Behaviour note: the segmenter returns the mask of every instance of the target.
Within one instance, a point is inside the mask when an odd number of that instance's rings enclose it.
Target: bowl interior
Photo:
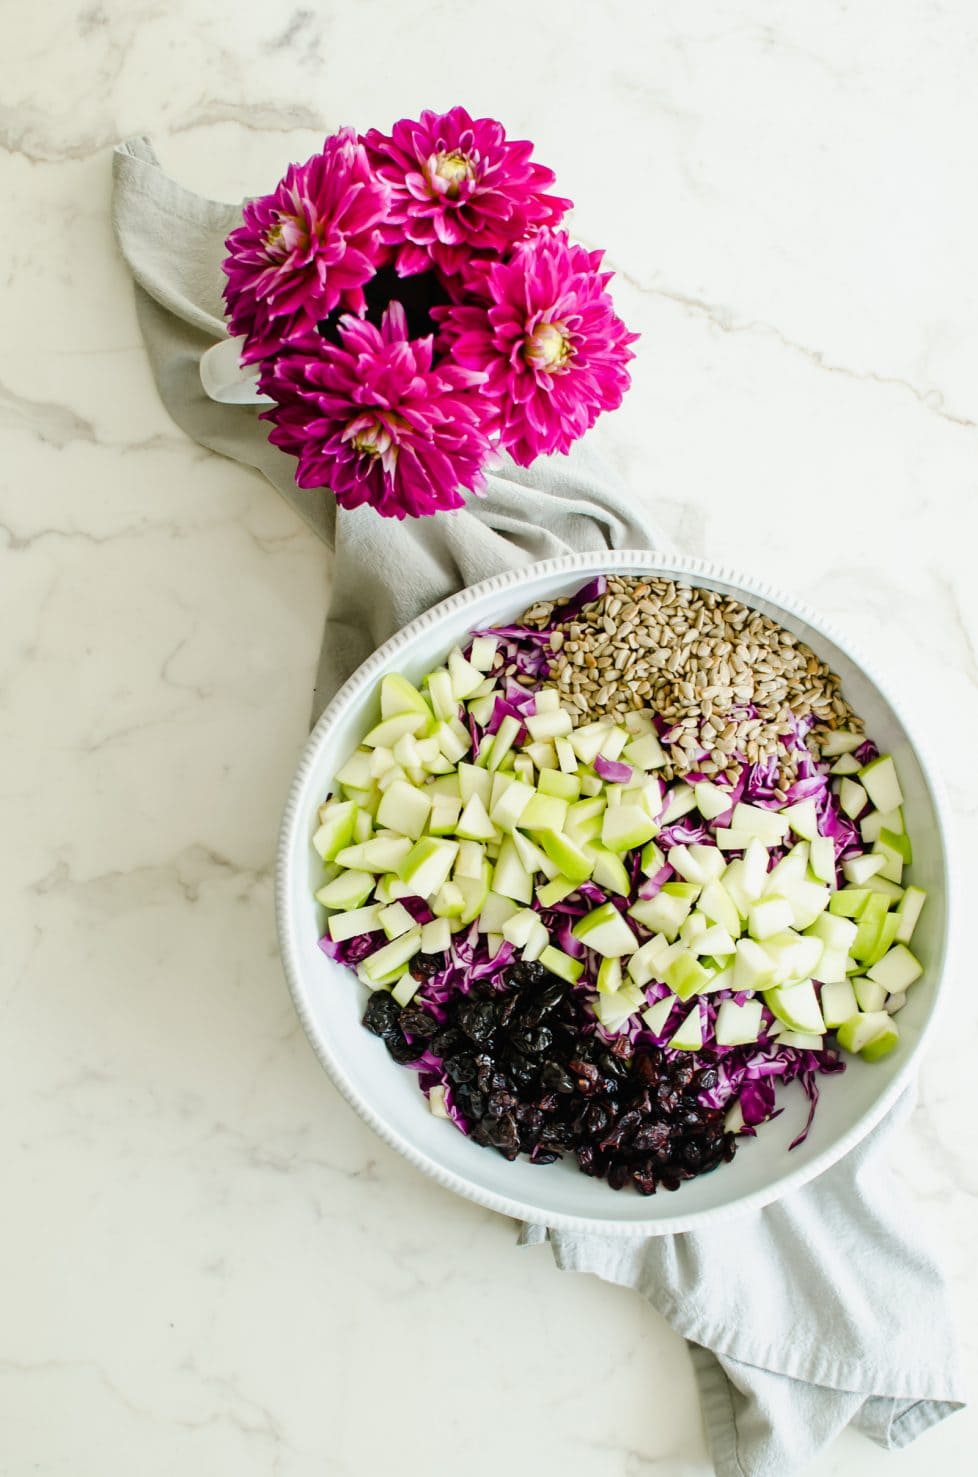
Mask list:
[[[946,858],[939,808],[922,760],[894,706],[855,658],[807,610],[690,559],[664,560],[648,553],[606,554],[563,558],[494,579],[430,611],[381,648],[348,683],[319,722],[303,756],[286,811],[279,868],[279,925],[284,961],[297,1008],[318,1054],[340,1090],[382,1137],[444,1185],[505,1213],[553,1225],[614,1231],[673,1232],[768,1202],[828,1167],[871,1129],[898,1096],[935,1006],[947,938]],[[326,958],[317,947],[325,916],[311,894],[319,863],[310,845],[317,807],[329,791],[333,774],[377,717],[375,693],[382,674],[398,670],[416,682],[473,628],[505,622],[539,599],[572,593],[592,573],[613,571],[661,573],[741,598],[802,638],[839,673],[848,698],[881,748],[894,754],[905,794],[907,826],[914,842],[913,880],[930,894],[913,944],[926,968],[899,1017],[902,1041],[892,1055],[873,1065],[848,1057],[845,1074],[825,1080],[813,1128],[803,1146],[787,1150],[807,1114],[807,1099],[797,1083],[780,1092],[783,1114],[740,1143],[735,1160],[713,1173],[647,1199],[611,1189],[564,1162],[541,1168],[520,1160],[512,1163],[466,1139],[446,1121],[431,1117],[413,1074],[392,1064],[382,1043],[359,1025],[367,992],[354,975]]]

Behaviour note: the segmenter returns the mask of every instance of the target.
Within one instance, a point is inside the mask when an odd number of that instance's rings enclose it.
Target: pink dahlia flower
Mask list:
[[[405,311],[399,302],[390,302],[379,327],[347,314],[337,324],[337,344],[314,334],[290,346],[263,367],[260,387],[278,403],[263,416],[275,423],[268,439],[298,459],[296,482],[303,487],[329,486],[341,507],[352,508],[368,503],[386,517],[422,516],[464,505],[460,489],[481,492],[484,482],[482,467],[490,449],[481,421],[478,390],[485,375],[448,363],[433,367],[433,337],[409,339]]]
[[[570,243],[565,232],[542,230],[514,248],[506,262],[476,262],[467,275],[470,302],[433,310],[443,328],[446,348],[455,363],[487,375],[482,395],[491,405],[490,433],[518,464],[528,465],[539,455],[564,451],[592,425],[601,411],[617,408],[631,381],[625,365],[634,357],[629,345],[637,339],[617,316],[606,288],[612,273],[599,271],[603,254]]]
[[[493,119],[472,119],[462,106],[441,114],[425,110],[418,121],[400,120],[389,137],[374,129],[363,138],[377,175],[390,187],[391,201],[383,240],[396,249],[397,270],[402,277],[429,269],[432,263],[448,276],[459,271],[473,253],[501,253],[535,226],[558,223],[572,202],[544,192],[556,180],[553,172],[531,161],[532,143],[508,140],[501,124]]]
[[[222,266],[228,280],[224,293],[232,333],[247,336],[244,362],[253,362],[277,350],[281,344],[306,332],[338,305],[358,313],[364,309],[363,285],[373,276],[383,252],[379,227],[388,212],[389,190],[373,173],[363,146],[353,129],[345,128],[325,140],[323,151],[301,165],[292,165],[273,193],[245,204],[243,224],[227,238],[228,255]]]

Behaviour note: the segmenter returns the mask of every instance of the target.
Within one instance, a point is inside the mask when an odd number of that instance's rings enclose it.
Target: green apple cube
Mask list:
[[[605,957],[620,958],[635,951],[638,945],[634,935],[626,920],[613,903],[609,902],[578,920],[573,929],[573,936],[595,952]]]
[[[689,847],[683,843],[671,846],[667,854],[668,863],[678,875],[688,882],[703,886],[711,879],[712,874],[708,874],[700,864],[699,860],[693,856]]]
[[[774,846],[783,843],[789,829],[789,821],[782,813],[740,802],[734,808],[731,819],[731,827],[756,839],[764,846]]]
[[[490,889],[479,914],[478,929],[479,933],[502,933],[503,924],[519,910],[519,903]]]
[[[815,1051],[823,1050],[824,1044],[824,1038],[822,1034],[798,1032],[783,1028],[779,1034],[778,1039],[780,1045],[793,1047],[800,1050]]]
[[[885,1007],[886,1011],[891,1015],[897,1013],[905,1006],[908,998],[906,992],[898,992],[887,996]]]
[[[644,875],[651,877],[656,875],[666,864],[665,856],[654,841],[649,841],[642,850],[641,861],[641,870]]]
[[[622,993],[616,994],[598,994],[590,1003],[596,1017],[605,1032],[610,1035],[619,1034],[635,1012],[636,1006],[632,1000]]]
[[[848,966],[847,956],[841,951],[825,948],[817,967],[816,977],[822,984],[829,984],[843,981],[847,978]]]
[[[538,832],[538,839],[543,850],[559,869],[561,874],[578,884],[588,879],[593,871],[593,859],[579,846],[564,833],[547,831]]]
[[[775,968],[775,984],[795,982],[813,977],[823,956],[823,945],[819,939],[801,935],[789,928],[765,941],[762,947]]]
[[[600,846],[593,846],[593,870],[592,875],[594,882],[608,891],[627,898],[631,890],[631,880],[627,869],[619,856]]]
[[[422,835],[433,804],[424,791],[404,782],[396,782],[385,792],[378,808],[377,819],[379,825],[415,841]]]
[[[450,653],[448,659],[448,666],[453,696],[458,704],[473,695],[483,682],[483,673],[473,666],[465,657],[457,645]]]
[[[668,1045],[671,1049],[697,1051],[703,1047],[703,1033],[702,1014],[698,1002],[693,1007],[670,1039]]]
[[[881,894],[870,893],[870,897],[857,920],[855,937],[849,945],[849,951],[857,961],[868,961],[877,951],[889,905],[888,899]]]
[[[350,938],[358,938],[365,933],[380,933],[380,906],[375,902],[369,908],[355,908],[347,913],[333,913],[326,925],[326,931],[335,944],[343,944]]]
[[[874,964],[886,954],[897,940],[897,936],[899,929],[899,917],[895,912],[890,912],[885,915],[876,941],[872,949],[863,962],[868,966]]]
[[[492,670],[498,646],[498,639],[490,636],[478,636],[473,639],[470,650],[468,659],[473,666],[482,673],[486,673]]]
[[[852,752],[865,742],[865,735],[854,733],[844,729],[835,729],[829,731],[822,740],[820,746],[822,756],[828,758]]]
[[[748,932],[751,938],[757,941],[763,941],[793,925],[793,910],[789,901],[775,897],[765,897],[752,906],[748,919]]]
[[[776,986],[765,991],[764,998],[772,1013],[791,1030],[821,1035],[826,1029],[815,988],[811,979],[794,984]]]
[[[657,826],[650,818],[644,808],[638,805],[619,804],[606,810],[602,819],[601,837],[602,845],[612,852],[621,853],[643,846],[657,834]]]
[[[898,926],[895,940],[906,945],[910,943],[925,902],[927,894],[924,890],[911,885],[906,890],[897,909]]]
[[[628,743],[630,736],[628,731],[620,725],[613,725],[606,735],[598,752],[600,756],[609,761],[615,761],[619,760],[625,747]]]
[[[564,827],[568,811],[568,801],[557,796],[547,794],[540,791],[534,791],[530,800],[520,815],[519,824],[522,829],[528,830],[545,829],[561,831]]]
[[[833,894],[827,886],[803,879],[788,882],[782,886],[782,897],[789,903],[792,913],[791,926],[800,931],[808,927],[828,908]]]
[[[856,1014],[859,1008],[852,983],[847,979],[821,985],[820,994],[820,1006],[826,1029],[835,1029]]]
[[[496,699],[494,694],[490,694],[483,697],[470,699],[466,709],[476,723],[483,727],[487,726],[491,720],[495,706]],[[488,751],[492,741],[491,737],[482,739],[482,749],[486,750],[485,758],[488,758]]]
[[[863,854],[846,860],[843,864],[843,874],[847,882],[858,888],[862,887],[871,877],[882,871],[885,865],[885,858],[875,854]]]
[[[559,869],[534,842],[517,830],[512,833],[512,839],[522,864],[531,875],[541,871],[548,880],[560,875]]]
[[[727,828],[718,827],[714,829],[713,836],[717,847],[724,851],[745,851],[752,838],[747,833]]]
[[[485,859],[485,846],[476,841],[470,840],[461,840],[452,874],[457,878],[463,877],[473,879],[481,878]]]
[[[822,913],[806,931],[812,936],[820,939],[826,948],[847,954],[858,933],[857,925],[849,919],[828,913]]]
[[[865,976],[859,976],[851,980],[857,1003],[858,1009],[865,1013],[869,1013],[881,1011],[885,1008],[888,992],[881,984]]]
[[[532,960],[537,959],[542,950],[550,943],[546,928],[537,914],[529,908],[515,912],[503,925],[502,932],[505,939],[523,952],[524,959]]]
[[[694,940],[698,939],[703,933],[707,932],[710,926],[704,915],[695,909],[687,918],[680,929],[680,937],[687,946],[691,947]]]
[[[421,937],[420,927],[415,927],[412,931],[388,943],[367,957],[363,964],[365,974],[370,981],[377,982],[392,971],[401,968],[420,951]]]
[[[658,971],[663,965],[663,958],[670,947],[662,933],[655,935],[634,952],[629,958],[626,967],[627,972],[633,983],[640,987],[658,977]]]
[[[327,930],[334,941],[339,942],[380,930],[379,916],[381,909],[378,904],[363,907],[332,915],[327,922]]]
[[[352,801],[342,801],[321,809],[320,814],[321,823],[314,835],[312,841],[313,847],[324,861],[332,861],[337,857],[338,853],[351,844],[358,808]]]
[[[458,842],[436,837],[424,837],[415,843],[396,869],[400,880],[411,885],[418,896],[426,899],[438,892],[448,879],[458,853]]]
[[[428,830],[434,836],[449,836],[456,832],[460,818],[461,800],[457,797],[435,791],[431,797],[431,809],[428,822]]]
[[[538,776],[538,787],[540,794],[560,798],[569,804],[580,798],[580,779],[577,773],[569,774],[557,769],[541,767]]]
[[[663,981],[682,1001],[690,998],[704,988],[714,973],[702,965],[692,952],[685,948],[667,963],[662,972]]]
[[[566,738],[557,737],[553,742],[558,764],[561,771],[568,774],[576,774],[578,769],[578,760],[573,748]]]
[[[538,709],[536,713],[525,718],[525,725],[532,738],[536,741],[553,740],[557,738],[567,738],[573,731],[573,721],[569,712],[559,708],[555,711],[542,711]]]
[[[704,887],[698,901],[698,908],[710,921],[719,925],[736,938],[742,931],[740,915],[722,881],[714,879]]]
[[[346,848],[338,854],[336,860],[340,866],[373,873],[396,872],[411,849],[411,841],[407,838],[386,833],[373,837],[369,840]]]
[[[421,939],[419,951],[424,954],[431,954],[447,952],[451,946],[451,932],[449,921],[445,918],[434,918],[421,926]]]
[[[694,791],[696,806],[705,820],[713,820],[731,808],[731,797],[729,793],[710,781],[700,781],[694,785]]]
[[[903,992],[923,974],[923,966],[903,943],[897,943],[888,953],[871,965],[867,971],[869,978],[881,984],[888,993]]]
[[[866,1060],[873,1061],[894,1048],[900,1036],[895,1023],[886,1011],[856,1014],[837,1028],[837,1038],[840,1045],[849,1052],[861,1054]]]
[[[868,888],[847,886],[834,893],[831,898],[828,911],[833,914],[858,919],[866,908],[870,898],[874,895]]]
[[[676,997],[670,994],[657,1001],[642,1012],[642,1020],[646,1027],[654,1036],[659,1037],[663,1035],[670,1016],[676,1003]]]
[[[606,722],[596,722],[576,728],[566,737],[579,762],[591,765],[601,750],[603,742],[610,732],[612,725]]]
[[[811,840],[809,864],[812,872],[817,879],[833,889],[837,886],[835,847],[831,838],[818,836]]]
[[[536,889],[536,898],[542,908],[551,908],[577,890],[579,884],[559,874],[557,876]]]
[[[416,897],[415,892],[411,887],[403,883],[393,874],[388,874],[377,877],[374,898],[378,903],[387,904],[408,897]]]
[[[505,837],[500,847],[500,851],[493,872],[491,887],[493,891],[520,903],[529,904],[533,897],[533,880],[520,858],[512,837]]]
[[[398,714],[388,719],[384,719],[367,733],[362,742],[367,748],[386,747],[392,749],[395,743],[405,734],[415,734],[425,726],[427,720],[424,714],[416,712]]]
[[[883,828],[900,832],[903,828],[902,811],[898,808],[890,812],[875,810],[868,812],[859,822],[860,835],[863,841],[868,845],[878,840]]]
[[[579,980],[584,968],[583,962],[573,958],[550,944],[541,953],[539,961],[549,972],[565,980],[569,983],[574,984]]]
[[[830,773],[834,776],[852,775],[858,772],[861,767],[858,761],[851,752],[840,757],[830,768]]]
[[[369,790],[373,780],[371,751],[366,748],[358,748],[347,760],[335,776],[336,782],[346,787]]]
[[[480,878],[458,877],[455,883],[463,895],[463,907],[459,917],[459,924],[467,925],[479,918],[489,893],[493,869],[487,861],[483,866]]]
[[[493,803],[490,813],[493,823],[506,833],[512,831],[536,794],[535,788],[515,778]]]
[[[743,886],[745,873],[743,858],[737,858],[727,866],[722,883],[724,890],[736,909],[741,920],[746,921],[752,903],[757,898],[748,898]]]
[[[597,991],[602,994],[616,994],[623,983],[623,975],[620,957],[606,956],[602,960],[597,977]]]
[[[755,837],[751,839],[742,858],[742,870],[737,884],[749,900],[755,901],[761,897],[766,887],[770,860],[767,846]]]
[[[689,945],[698,956],[708,955],[720,959],[735,953],[735,941],[729,931],[716,923],[706,929]]]
[[[403,1009],[409,1004],[421,986],[422,981],[413,976],[409,971],[405,971],[391,988],[391,995]]]
[[[372,767],[376,775],[379,767],[381,772],[392,767],[395,763],[416,777],[416,782],[421,783],[423,776],[423,758],[419,744],[427,741],[416,739],[412,733],[405,733],[394,742],[393,750],[377,749],[373,751]]]
[[[886,849],[893,852],[899,857],[903,864],[908,866],[912,864],[913,858],[912,844],[909,836],[904,832],[893,831],[884,826],[881,830],[877,845],[881,849]]]
[[[739,1005],[733,1000],[726,1000],[721,1003],[718,1009],[715,1026],[715,1039],[718,1046],[733,1046],[754,1043],[760,1038],[762,1026],[762,1003],[758,1000],[749,1000]]]
[[[883,841],[882,836],[874,845],[874,854],[882,858],[883,864],[877,875],[895,884],[901,884],[904,864],[902,855]]]
[[[627,712],[624,719],[624,725],[630,734],[639,735],[655,731],[655,714],[649,710],[634,709]]]
[[[776,970],[769,956],[759,944],[748,938],[740,938],[736,944],[736,957],[734,965],[734,987],[736,991],[764,989],[775,984]]]
[[[603,795],[604,783],[598,775],[590,770],[584,770],[581,774],[581,792],[583,797],[594,797]]]
[[[887,898],[891,905],[898,904],[902,899],[904,891],[903,887],[879,874],[870,878],[865,885],[869,890]]]
[[[315,894],[316,900],[324,906],[331,909],[347,911],[358,908],[366,901],[374,887],[376,878],[371,874],[357,870],[345,870],[336,877],[319,889]]]
[[[380,702],[382,719],[387,719],[403,713],[417,713],[422,715],[426,721],[430,721],[432,716],[431,710],[421,693],[402,674],[390,673],[383,678],[380,685]]]
[[[430,702],[435,718],[445,721],[458,715],[458,701],[454,694],[450,672],[447,667],[441,667],[428,674],[426,681]]]
[[[670,787],[667,792],[665,808],[659,818],[659,823],[663,826],[671,824],[693,810],[696,804],[695,793],[692,787],[684,782],[678,782]]]
[[[429,900],[429,905],[436,916],[448,919],[459,918],[463,911],[465,904],[465,898],[460,886],[449,879]]]
[[[520,730],[520,721],[508,713],[502,720],[496,733],[492,739],[492,744],[486,767],[491,771],[495,771],[499,769],[510,752]]]
[[[654,898],[637,902],[629,908],[629,915],[642,925],[655,933],[664,935],[669,942],[675,939],[692,906],[692,900],[682,898],[666,893],[663,888]]]
[[[651,771],[663,766],[666,762],[666,755],[654,731],[651,730],[634,738],[623,747],[621,756],[626,762],[643,771]]]
[[[358,844],[370,839],[373,832],[373,815],[367,810],[358,808],[354,823],[352,838],[353,844]]]
[[[389,941],[398,938],[415,927],[415,920],[401,902],[395,901],[382,909],[379,915],[379,923]]]
[[[799,837],[810,842],[816,839],[819,835],[817,811],[814,800],[806,799],[785,808],[781,813],[788,822],[792,831]]]
[[[448,722],[441,722],[436,725],[432,734],[432,739],[437,745],[440,754],[452,764],[457,764],[472,747],[471,735],[456,719]],[[420,741],[418,745],[420,751],[421,745]]]
[[[461,839],[472,842],[487,842],[497,838],[500,834],[491,820],[481,797],[474,793],[469,798],[455,824],[455,833]]]
[[[851,819],[855,820],[863,811],[867,804],[867,793],[861,784],[847,777],[842,778],[839,791],[839,801],[841,809]]]
[[[888,755],[881,755],[864,766],[860,773],[860,779],[873,806],[879,811],[886,812],[902,808],[904,800],[893,759]]]

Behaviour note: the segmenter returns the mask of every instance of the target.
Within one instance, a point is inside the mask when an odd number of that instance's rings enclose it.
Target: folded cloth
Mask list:
[[[648,1238],[580,1236],[536,1226],[522,1228],[525,1244],[549,1238],[557,1265],[628,1285],[642,1293],[689,1342],[719,1477],[789,1477],[851,1420],[880,1444],[899,1447],[961,1405],[945,1286],[876,1150],[910,1105],[904,1106],[840,1164],[780,1204],[710,1231]],[[467,585],[501,571],[568,552],[655,545],[655,535],[607,469],[579,442],[569,457],[541,459],[529,471],[508,463],[489,477],[488,495],[455,514],[399,523],[381,519],[369,507],[338,514],[328,494],[295,486],[293,460],[269,444],[255,407],[219,404],[207,398],[198,377],[201,354],[226,335],[221,299],[223,242],[240,218],[240,207],[195,196],[164,175],[147,140],[131,139],[115,149],[114,221],[120,247],[136,283],[137,313],[159,392],[173,419],[198,442],[263,473],[335,552],[333,582],[313,707],[314,721],[339,686],[376,646],[423,610]]]

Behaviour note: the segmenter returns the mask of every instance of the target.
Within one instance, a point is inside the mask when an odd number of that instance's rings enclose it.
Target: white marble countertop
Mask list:
[[[129,132],[150,132],[165,163],[188,184],[228,198],[261,191],[340,122],[366,126],[457,99],[531,137],[575,201],[574,232],[610,249],[622,315],[643,333],[631,398],[597,435],[676,547],[764,574],[825,611],[914,693],[961,815],[963,893],[978,880],[973,736],[978,724],[978,501],[978,30],[971,4],[887,0],[786,8],[754,0],[589,5],[580,0],[260,5],[253,0],[54,0],[9,10],[0,60],[0,410],[3,948],[0,1125],[4,1171],[0,1472],[48,1477],[255,1477],[444,1470],[584,1477],[702,1477],[710,1471],[684,1346],[634,1295],[552,1269],[546,1250],[515,1251],[512,1224],[442,1193],[374,1139],[328,1085],[295,1021],[276,958],[270,873],[280,807],[304,732],[329,572],[325,551],[259,477],[194,447],[168,420],[153,389],[109,223],[109,145]],[[972,1088],[978,995],[965,979],[930,1054],[900,1167],[955,1279],[969,1364],[978,1364],[978,1176]],[[966,1411],[895,1457],[848,1433],[812,1468],[813,1477],[972,1471],[978,1415]]]

